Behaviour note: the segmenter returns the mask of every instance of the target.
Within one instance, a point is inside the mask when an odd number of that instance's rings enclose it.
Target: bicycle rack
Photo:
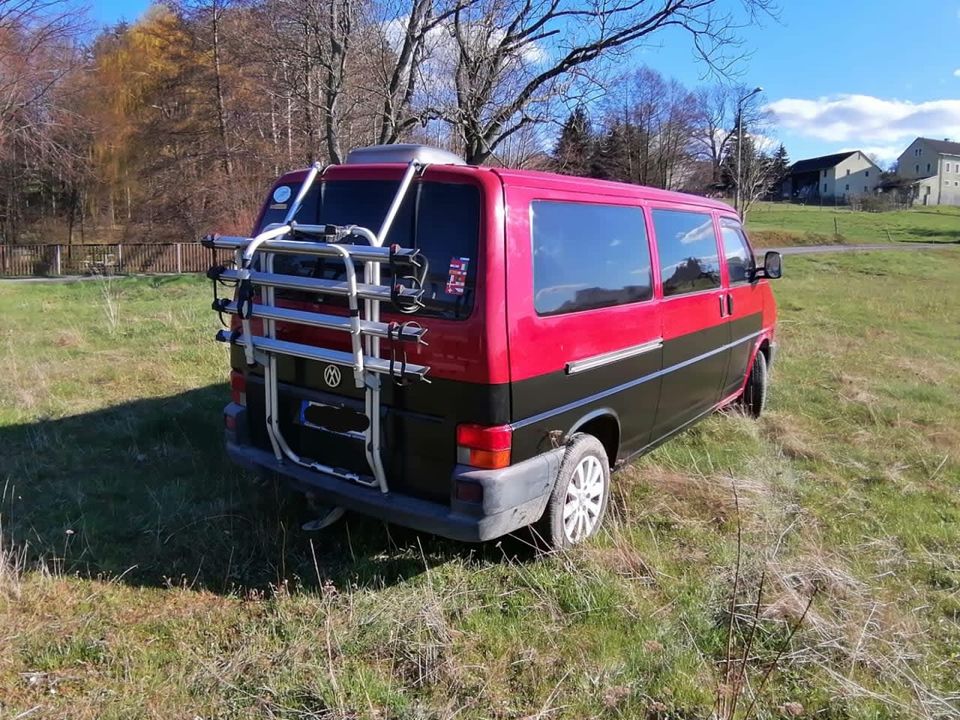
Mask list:
[[[285,458],[299,465],[379,489],[385,494],[389,491],[381,456],[381,376],[387,375],[400,384],[415,380],[427,381],[428,366],[380,358],[380,340],[425,344],[425,330],[414,323],[381,322],[380,303],[390,302],[397,311],[413,315],[420,307],[428,260],[416,249],[401,248],[397,245],[384,246],[384,241],[415,176],[427,167],[415,159],[408,164],[397,191],[378,232],[359,226],[312,225],[296,223],[294,219],[315,180],[325,172],[319,163],[313,165],[281,224],[270,226],[254,238],[210,235],[202,240],[204,247],[231,250],[235,253],[235,269],[216,265],[207,273],[214,283],[214,311],[239,316],[242,325],[240,331],[219,331],[215,339],[243,347],[248,366],[263,365],[266,429],[275,455],[281,464]],[[282,355],[309,359],[352,368],[355,386],[364,390],[367,427],[364,432],[366,458],[372,473],[372,483],[359,475],[298,457],[282,436],[278,416],[277,356]],[[342,260],[346,271],[346,281],[294,276],[274,273],[274,257],[279,254],[309,255]],[[351,352],[347,352],[286,341],[276,338],[276,322],[291,323],[350,333]],[[283,308],[275,304],[275,291],[279,288],[347,298],[349,309],[347,316]],[[236,298],[216,298],[217,282],[236,283]],[[381,267],[386,263],[392,270],[392,287],[381,285]],[[263,335],[253,335],[251,319],[263,321]],[[349,237],[365,238],[367,246],[342,242]],[[357,282],[355,262],[363,265],[363,282]],[[254,302],[254,286],[262,289],[260,303]],[[255,269],[255,257],[260,259],[260,270]]]

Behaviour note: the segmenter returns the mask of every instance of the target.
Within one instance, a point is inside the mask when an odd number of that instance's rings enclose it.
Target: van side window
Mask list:
[[[749,282],[753,277],[756,265],[755,259],[744,234],[740,223],[729,218],[721,218],[721,233],[730,284]]]
[[[553,315],[648,300],[652,298],[652,277],[650,256],[642,208],[633,207],[548,201],[534,201],[531,205],[534,301],[535,311],[540,315]]]
[[[720,286],[720,267],[715,234],[711,215],[696,212],[665,210],[653,210],[653,218],[660,263],[663,293],[665,297],[716,288]]]

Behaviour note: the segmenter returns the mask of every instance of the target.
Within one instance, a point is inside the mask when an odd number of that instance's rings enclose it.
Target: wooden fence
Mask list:
[[[139,243],[134,244],[86,245],[0,245],[0,277],[35,277],[103,274],[167,274],[204,272],[216,262],[222,263],[232,257],[231,253],[219,250],[216,254],[197,243]]]

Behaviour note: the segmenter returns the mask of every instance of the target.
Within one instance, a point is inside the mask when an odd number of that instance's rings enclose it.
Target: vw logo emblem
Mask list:
[[[334,365],[327,365],[324,371],[323,376],[324,380],[329,387],[338,387],[341,382],[341,373],[338,367]]]

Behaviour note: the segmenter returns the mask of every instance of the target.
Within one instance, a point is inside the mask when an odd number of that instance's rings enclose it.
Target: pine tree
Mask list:
[[[790,159],[787,151],[783,143],[781,143],[774,154],[771,169],[771,174],[773,182],[778,185],[784,181],[789,173]]]
[[[582,107],[577,107],[570,115],[564,125],[554,151],[554,166],[556,171],[565,174],[585,176],[589,174],[592,160],[595,141],[586,112]]]

